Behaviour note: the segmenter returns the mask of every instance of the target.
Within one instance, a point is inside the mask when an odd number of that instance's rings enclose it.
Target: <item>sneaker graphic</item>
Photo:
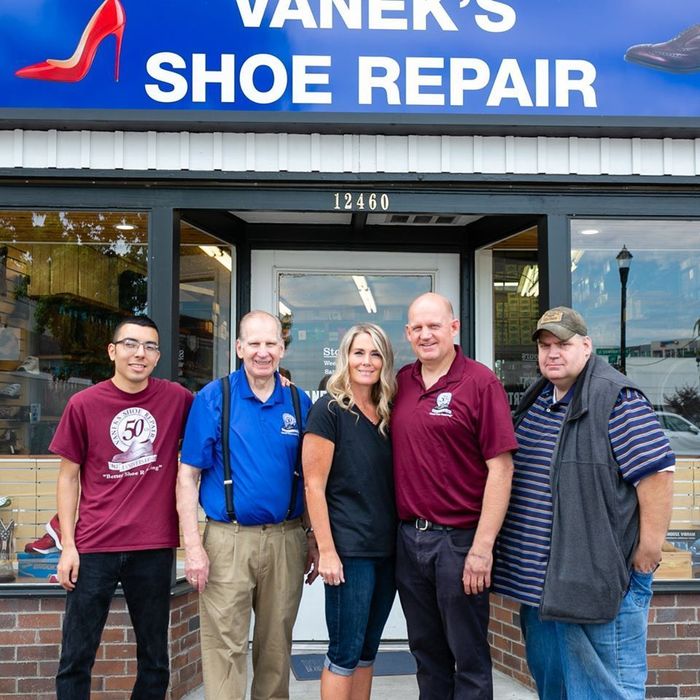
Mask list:
[[[35,374],[40,374],[39,363],[39,358],[35,356],[27,356],[21,364],[15,371],[20,372],[25,372]]]
[[[56,513],[51,519],[45,526],[46,532],[50,535],[54,542],[56,547],[60,550],[64,549],[63,548],[61,542],[61,533],[59,519]]]
[[[0,388],[0,396],[4,396],[12,398],[16,398],[20,396],[21,392],[21,385],[18,383],[14,383],[10,384],[6,384],[4,387]]]
[[[42,537],[35,541],[26,545],[24,551],[27,553],[32,553],[45,555],[59,551],[55,544],[56,544],[52,536],[47,533],[42,536]]]
[[[11,505],[11,498],[8,496],[0,496],[0,507],[5,507]]]

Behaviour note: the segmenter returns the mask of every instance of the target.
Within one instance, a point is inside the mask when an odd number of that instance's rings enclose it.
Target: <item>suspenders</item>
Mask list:
[[[236,521],[234,506],[233,491],[233,480],[231,471],[229,435],[230,417],[230,380],[228,374],[220,379],[222,394],[222,406],[221,427],[224,473],[224,484],[226,511],[231,523]],[[301,476],[302,423],[299,395],[297,387],[291,383],[290,388],[295,416],[299,432],[299,438],[294,468],[290,500],[285,520],[289,520],[295,508]]]

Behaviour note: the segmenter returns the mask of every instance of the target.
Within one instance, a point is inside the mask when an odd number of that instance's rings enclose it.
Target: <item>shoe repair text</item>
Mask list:
[[[232,27],[233,36],[251,35],[245,46],[256,47],[259,53],[246,52],[237,40],[235,52],[212,54],[197,52],[186,55],[165,49],[152,54],[147,61],[145,92],[156,103],[206,103],[268,105],[319,105],[380,110],[398,106],[443,108],[456,107],[495,109],[510,105],[519,108],[597,108],[596,67],[592,62],[575,56],[515,58],[503,34],[515,29],[519,18],[510,3],[493,0],[230,0],[236,4],[240,26]],[[291,54],[292,46],[337,46],[336,53]],[[444,50],[435,39],[436,32],[452,42]],[[364,55],[351,55],[346,46],[357,46]],[[324,41],[315,43],[312,36],[301,42],[309,31]],[[388,51],[389,33],[397,39]],[[420,55],[403,55],[403,48],[414,51]],[[423,50],[421,41],[433,39]],[[494,56],[491,43],[502,54]],[[471,46],[475,56],[465,52]]]

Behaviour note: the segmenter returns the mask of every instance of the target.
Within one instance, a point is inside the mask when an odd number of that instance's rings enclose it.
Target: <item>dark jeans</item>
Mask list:
[[[397,585],[408,628],[409,645],[417,663],[417,679],[421,700],[491,700],[493,696],[491,660],[487,634],[489,617],[489,592],[469,596],[465,594],[462,582],[464,560],[473,540],[474,530],[431,531],[419,531],[411,524],[402,523],[399,527],[397,543]]]
[[[171,572],[173,557],[173,549],[87,554],[81,554],[78,579],[75,589],[67,593],[61,656],[56,680],[57,700],[87,700],[90,696],[91,672],[113,595],[118,583],[122,585],[137,644],[137,677],[131,696],[132,700],[162,700],[166,695],[169,679],[168,635],[169,620]]]

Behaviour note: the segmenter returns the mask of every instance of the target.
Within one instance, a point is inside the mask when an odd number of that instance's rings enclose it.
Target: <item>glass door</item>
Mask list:
[[[280,316],[286,337],[287,350],[281,365],[292,374],[293,381],[315,399],[323,393],[324,381],[333,371],[339,343],[346,330],[356,323],[370,321],[380,325],[388,333],[394,348],[397,369],[414,359],[404,333],[408,306],[415,297],[424,292],[435,291],[449,297],[459,315],[459,256],[455,254],[370,253],[299,251],[252,251],[251,308],[267,310]],[[325,640],[327,636],[323,613],[324,607],[323,586],[318,583],[305,588],[294,631],[295,641]],[[397,598],[382,636],[387,640],[407,639],[405,621]]]

